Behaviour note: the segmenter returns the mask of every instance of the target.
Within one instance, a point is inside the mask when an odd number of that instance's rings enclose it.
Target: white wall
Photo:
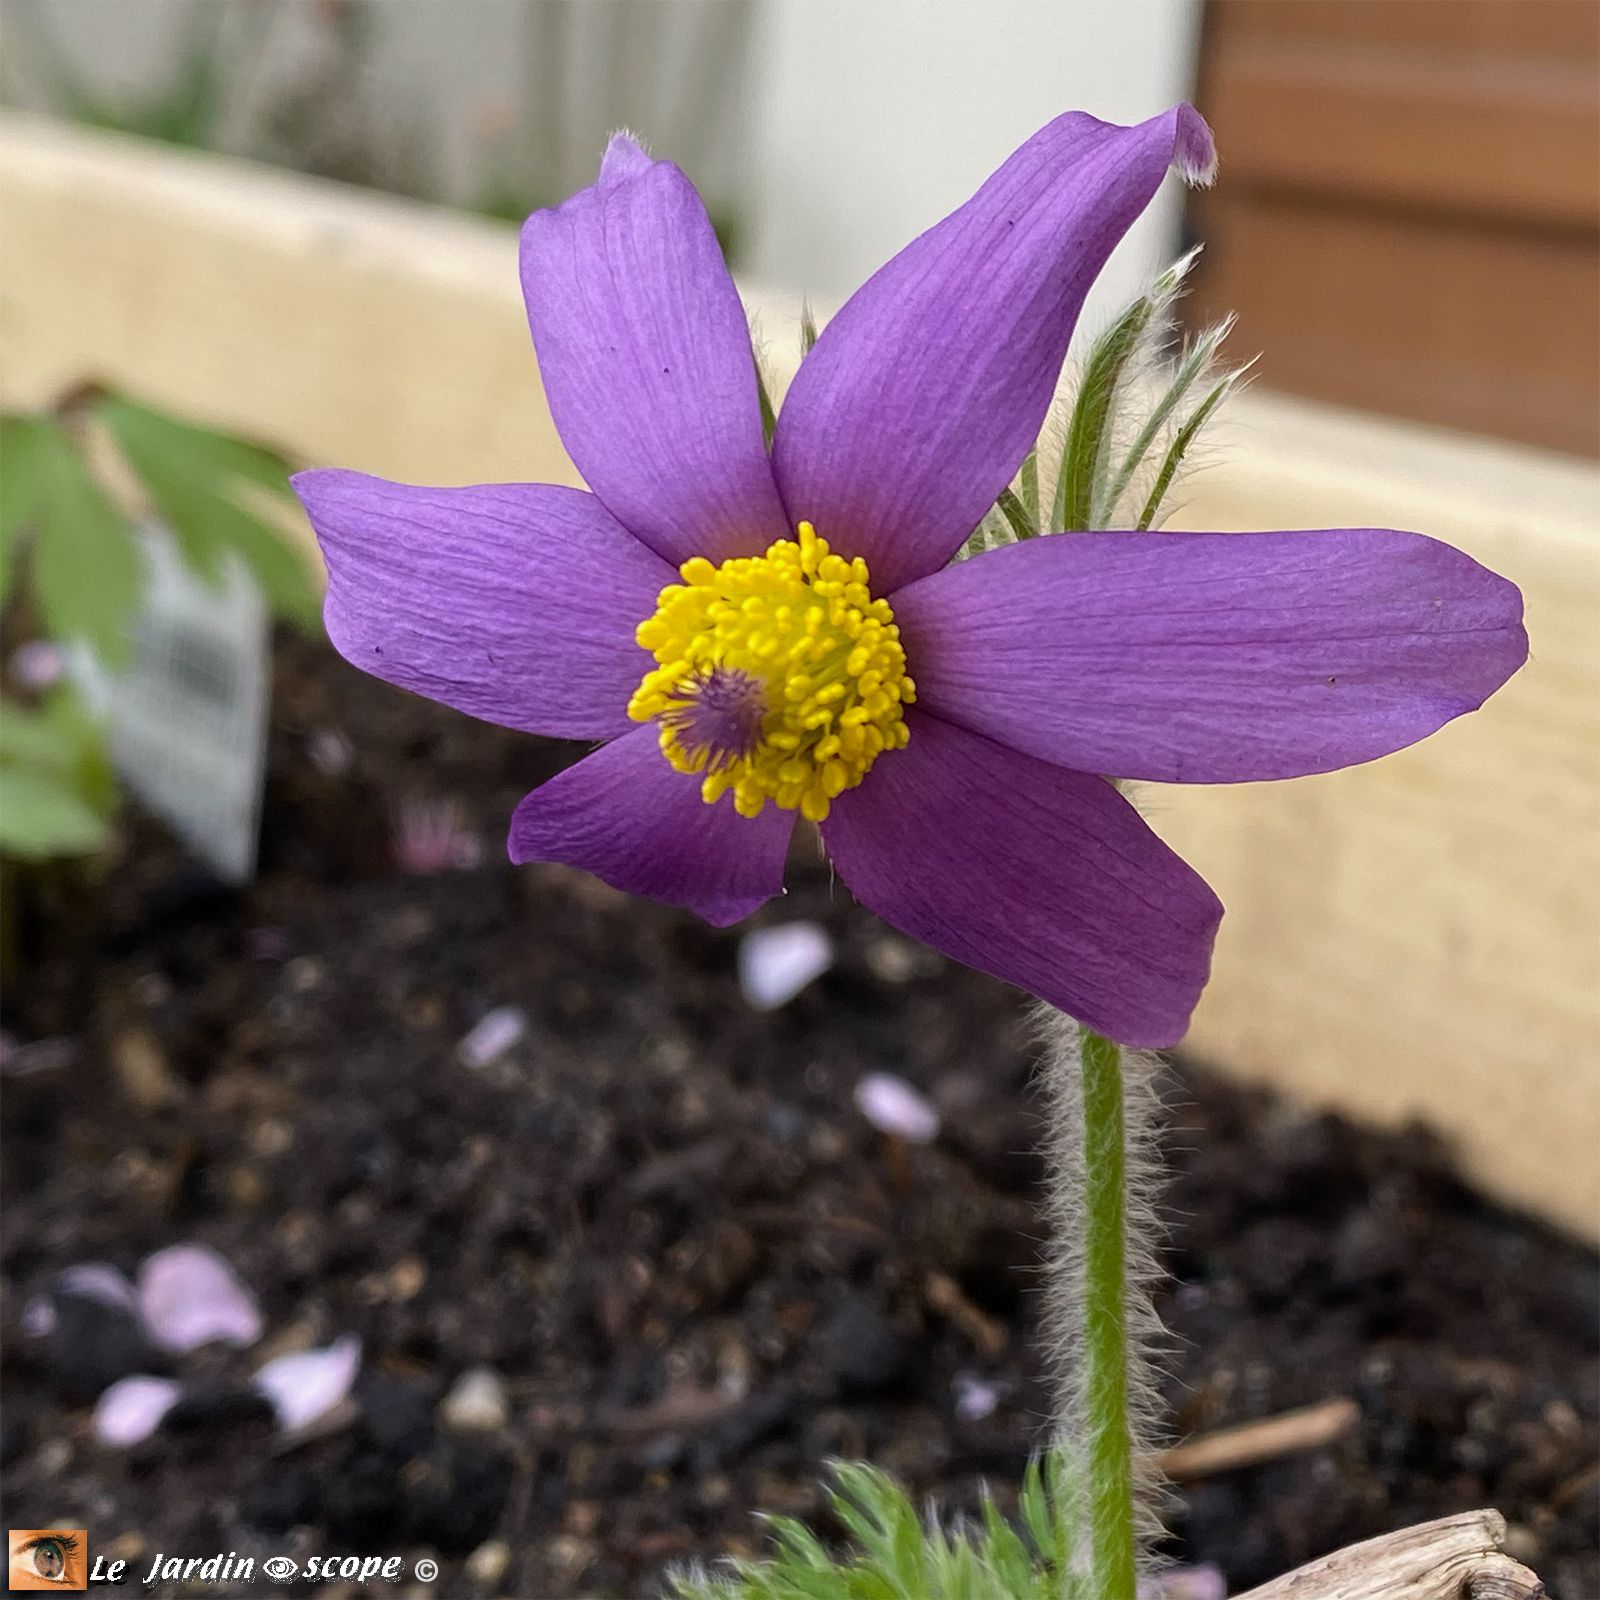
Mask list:
[[[1032,132],[1063,110],[1080,108],[1109,121],[1136,122],[1192,95],[1199,0],[766,0],[750,82],[757,87],[752,155],[754,211],[746,272],[764,284],[804,290],[822,301],[842,298],[896,250],[970,195],[986,175]],[[1174,179],[1108,268],[1084,321],[1090,325],[1139,291],[1144,279],[1176,254],[1180,188]]]

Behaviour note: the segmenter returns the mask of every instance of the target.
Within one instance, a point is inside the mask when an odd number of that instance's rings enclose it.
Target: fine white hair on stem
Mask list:
[[[1140,1558],[1142,1567],[1154,1566],[1150,1552],[1163,1533],[1162,1514],[1168,1493],[1157,1463],[1165,1429],[1159,1379],[1171,1345],[1153,1305],[1153,1289],[1162,1276],[1157,1252],[1165,1235],[1156,1204],[1164,1174],[1158,1142],[1163,1112],[1159,1089],[1160,1060],[1153,1054],[1122,1048],[1120,1054],[1125,1136],[1126,1186],[1125,1230],[1129,1424],[1134,1449]],[[1049,1231],[1044,1268],[1044,1345],[1054,1381],[1056,1430],[1053,1443],[1081,1465],[1086,1374],[1079,1356],[1084,1321],[1084,1138],[1082,1096],[1082,1027],[1071,1018],[1040,1003],[1034,1010],[1035,1028],[1043,1046],[1039,1070],[1045,1105],[1046,1208]],[[1070,1512],[1081,1521],[1089,1513],[1081,1496]]]

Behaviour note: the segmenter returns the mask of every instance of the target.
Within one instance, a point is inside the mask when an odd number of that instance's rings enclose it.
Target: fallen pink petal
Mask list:
[[[167,1414],[182,1396],[182,1385],[174,1379],[141,1375],[135,1375],[120,1380],[105,1390],[96,1403],[91,1420],[91,1431],[98,1442],[118,1448],[130,1448],[144,1441],[154,1434]]]
[[[77,1295],[137,1314],[135,1289],[121,1270],[108,1263],[89,1262],[67,1267],[56,1278],[48,1291],[31,1297],[23,1306],[20,1321],[24,1335],[34,1338],[45,1338],[55,1331],[59,1321],[54,1302],[56,1295],[68,1294]]]
[[[56,1072],[70,1065],[78,1053],[78,1042],[74,1038],[57,1036],[19,1043],[7,1037],[0,1044],[0,1076],[15,1078]]]
[[[58,1277],[54,1286],[56,1291],[83,1295],[132,1310],[136,1308],[136,1292],[134,1286],[119,1268],[104,1262],[87,1262],[68,1267]]]
[[[184,1244],[158,1251],[141,1263],[137,1286],[138,1308],[148,1334],[161,1347],[182,1354],[216,1341],[246,1347],[260,1339],[263,1329],[261,1313],[254,1297],[223,1257],[206,1246]]]
[[[1224,1575],[1217,1567],[1208,1566],[1174,1567],[1141,1581],[1138,1600],[1227,1600],[1227,1587]]]
[[[455,800],[408,797],[396,806],[392,824],[392,840],[396,864],[404,871],[422,876],[453,870],[465,870],[477,865],[482,855],[480,843],[464,822],[462,807]]]
[[[957,1373],[952,1382],[955,1399],[954,1409],[958,1418],[967,1422],[981,1421],[994,1413],[1001,1399],[1000,1391],[995,1384],[973,1374]]]
[[[253,1383],[273,1404],[281,1427],[289,1432],[304,1428],[321,1419],[348,1397],[360,1368],[362,1343],[355,1335],[344,1335],[326,1347],[289,1353],[268,1361],[254,1374]]]
[[[325,776],[338,777],[346,775],[354,765],[355,751],[348,737],[337,729],[321,728],[313,734],[308,744],[308,754],[315,768]]]
[[[459,1059],[469,1068],[480,1069],[495,1062],[516,1046],[526,1034],[528,1023],[526,1012],[516,1006],[502,1006],[491,1009],[463,1036],[458,1046]]]
[[[799,922],[751,930],[741,941],[738,958],[739,985],[746,1001],[757,1010],[774,1010],[787,1004],[830,968],[835,957],[831,937],[816,923]]]
[[[906,1080],[893,1074],[880,1072],[865,1075],[857,1084],[854,1093],[855,1103],[867,1121],[884,1134],[913,1143],[930,1143],[937,1138],[942,1123],[938,1111],[922,1093]]]

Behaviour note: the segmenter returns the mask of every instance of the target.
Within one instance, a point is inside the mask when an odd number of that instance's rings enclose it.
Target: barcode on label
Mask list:
[[[152,623],[138,631],[136,644],[142,672],[167,678],[176,699],[195,701],[208,710],[231,712],[238,701],[239,681],[234,656],[207,635],[188,629]]]

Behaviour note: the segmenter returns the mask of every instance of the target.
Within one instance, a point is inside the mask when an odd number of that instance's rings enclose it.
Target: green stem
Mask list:
[[[1137,1579],[1135,1501],[1129,1402],[1129,1360],[1126,1207],[1127,1164],[1121,1054],[1116,1043],[1084,1029],[1081,1050],[1084,1206],[1082,1363],[1083,1374],[1081,1422],[1090,1498],[1090,1564],[1097,1600],[1135,1600]]]

